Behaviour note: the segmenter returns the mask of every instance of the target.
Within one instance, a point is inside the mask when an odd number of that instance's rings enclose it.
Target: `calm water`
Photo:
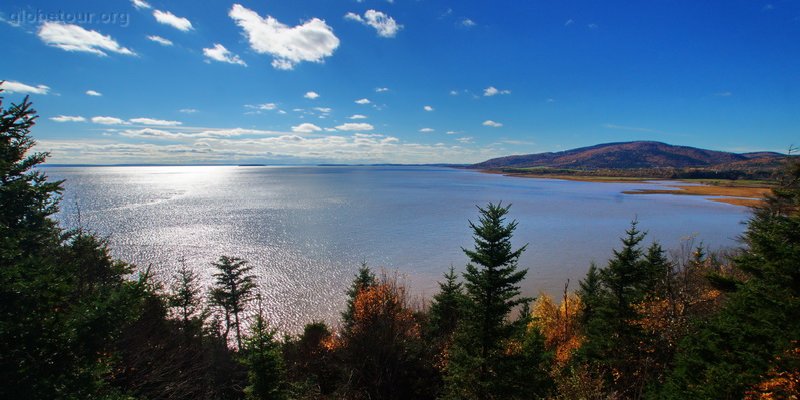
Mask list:
[[[595,183],[516,178],[453,169],[412,167],[47,167],[49,177],[67,180],[59,218],[67,228],[81,225],[109,238],[115,256],[142,266],[150,265],[166,280],[183,259],[210,281],[210,263],[223,254],[242,257],[254,264],[274,325],[292,331],[312,320],[335,321],[344,303],[346,288],[360,263],[397,270],[406,276],[415,293],[428,296],[435,292],[436,281],[451,264],[462,271],[466,260],[460,248],[472,245],[467,219],[477,219],[476,205],[500,201],[513,204],[510,215],[520,222],[515,237],[516,245],[530,244],[520,263],[530,271],[522,289],[531,296],[541,291],[559,293],[568,278],[574,287],[592,260],[604,263],[631,220],[638,217],[641,228],[668,247],[677,247],[681,240],[693,236],[714,248],[735,245],[748,214],[747,209],[689,196],[620,194],[624,190],[656,187],[645,183]]]

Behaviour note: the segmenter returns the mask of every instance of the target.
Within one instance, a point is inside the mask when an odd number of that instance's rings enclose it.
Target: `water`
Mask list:
[[[603,265],[632,219],[639,218],[640,227],[667,247],[677,247],[682,239],[694,236],[713,248],[735,246],[749,210],[692,196],[654,195],[624,195],[622,190],[656,188],[655,183],[596,183],[508,177],[454,169],[416,167],[51,167],[45,169],[50,178],[67,179],[61,212],[57,216],[65,228],[83,226],[109,238],[114,257],[152,268],[163,281],[168,281],[182,259],[210,283],[211,263],[223,254],[245,258],[254,266],[272,324],[291,332],[316,319],[335,323],[345,300],[344,292],[361,262],[401,272],[417,295],[429,296],[436,292],[436,282],[451,264],[462,271],[467,260],[460,248],[473,246],[467,219],[477,219],[477,205],[500,201],[513,204],[510,216],[520,222],[514,240],[516,245],[530,244],[519,265],[530,269],[522,290],[529,296],[543,291],[558,294],[568,278],[574,288],[593,260]]]

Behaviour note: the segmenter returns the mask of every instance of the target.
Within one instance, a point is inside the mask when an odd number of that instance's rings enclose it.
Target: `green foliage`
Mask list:
[[[526,332],[524,319],[511,322],[507,318],[515,307],[526,304],[531,300],[520,296],[519,284],[525,277],[527,270],[518,270],[517,261],[527,246],[512,251],[511,237],[517,225],[516,221],[504,222],[509,208],[490,203],[486,208],[479,208],[480,216],[478,224],[470,222],[475,243],[474,250],[463,249],[470,260],[464,275],[466,292],[466,313],[454,336],[454,342],[446,370],[447,397],[467,399],[526,398],[543,395],[546,389],[537,385],[518,392],[513,389],[524,378],[515,373],[537,374],[541,371],[539,361],[543,347],[534,346],[525,336]]]
[[[217,262],[212,265],[218,270],[212,275],[215,279],[215,284],[210,292],[212,304],[218,306],[223,310],[225,321],[225,336],[226,340],[232,327],[234,331],[238,350],[242,348],[241,322],[242,314],[251,299],[256,286],[254,275],[248,275],[253,267],[248,265],[246,261],[237,257],[221,256]]]
[[[357,295],[363,290],[370,288],[376,284],[376,277],[372,271],[364,261],[358,271],[350,287],[347,291],[347,301],[345,311],[341,314],[342,319],[343,329],[346,332],[350,330],[353,324],[354,304]]]
[[[463,291],[463,284],[458,282],[458,278],[452,265],[448,272],[444,274],[445,282],[439,282],[439,292],[433,297],[428,314],[428,332],[434,340],[445,341],[450,339],[450,337],[455,330],[464,313],[466,298]]]
[[[268,327],[265,317],[260,311],[256,316],[250,336],[246,339],[243,351],[243,363],[248,367],[248,380],[249,384],[244,390],[247,399],[260,400],[279,400],[287,398],[284,363],[280,343],[275,338],[276,332]]]
[[[735,259],[735,266],[750,278],[726,287],[735,289],[720,312],[708,321],[699,321],[696,333],[686,337],[681,344],[675,367],[663,393],[664,398],[740,398],[750,388],[762,380],[774,360],[797,346],[800,330],[800,258],[800,168],[796,159],[790,158],[781,188],[775,190],[764,206],[755,210],[743,238],[746,246],[741,255]]]

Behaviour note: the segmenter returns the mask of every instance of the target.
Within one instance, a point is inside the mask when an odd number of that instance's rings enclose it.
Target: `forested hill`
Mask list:
[[[525,168],[546,167],[550,168],[601,169],[700,168],[709,168],[713,167],[723,169],[746,168],[750,166],[766,167],[777,166],[786,155],[772,152],[734,153],[673,145],[652,141],[635,141],[601,144],[559,152],[551,152],[523,155],[516,155],[496,158],[472,165],[471,168],[482,169]]]

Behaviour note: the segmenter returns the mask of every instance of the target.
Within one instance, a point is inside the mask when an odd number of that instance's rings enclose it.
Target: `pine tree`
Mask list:
[[[467,301],[464,319],[455,335],[452,354],[446,369],[447,397],[452,398],[485,399],[513,397],[525,398],[542,394],[510,391],[519,377],[503,371],[522,370],[535,374],[539,365],[526,365],[530,357],[514,357],[521,351],[519,323],[509,322],[508,317],[514,308],[528,303],[531,299],[520,296],[519,284],[525,277],[527,269],[518,269],[517,262],[527,245],[512,251],[511,237],[517,225],[516,221],[504,222],[509,208],[490,203],[486,208],[479,208],[480,216],[478,224],[470,222],[475,242],[474,250],[463,249],[470,260],[464,273]]]
[[[797,349],[800,336],[800,226],[800,162],[795,157],[788,159],[786,171],[781,178],[781,186],[773,190],[765,205],[755,209],[743,238],[745,246],[740,255],[734,259],[734,266],[749,278],[727,284],[722,287],[731,291],[728,300],[719,313],[707,321],[698,321],[697,332],[685,338],[680,346],[675,365],[662,396],[666,398],[742,398],[747,390],[761,381],[780,357]]]
[[[358,271],[350,287],[347,291],[347,301],[346,308],[342,315],[343,330],[346,332],[350,330],[353,324],[354,306],[355,299],[361,291],[370,288],[376,284],[376,277],[372,271],[364,261]]]
[[[429,320],[428,322],[430,335],[437,340],[448,340],[455,330],[464,312],[464,308],[465,296],[463,292],[463,284],[458,282],[458,278],[452,265],[448,272],[444,274],[445,282],[439,282],[439,292],[433,296],[432,302],[429,311]]]
[[[215,285],[211,291],[211,302],[223,309],[226,324],[225,335],[226,339],[231,328],[233,328],[236,336],[237,349],[242,349],[241,322],[241,315],[245,309],[247,304],[252,298],[252,294],[256,287],[255,276],[247,274],[252,270],[252,266],[247,265],[247,261],[235,257],[221,256],[218,262],[212,264],[219,271],[214,273]]]
[[[276,334],[274,330],[269,329],[266,319],[261,310],[256,315],[251,333],[245,341],[245,345],[243,349],[243,362],[248,368],[248,378],[249,384],[245,389],[246,398],[254,400],[279,400],[287,398],[286,381],[285,371],[281,345],[275,338]]]
[[[198,282],[199,278],[196,272],[188,268],[183,260],[181,260],[181,266],[178,270],[171,288],[171,292],[167,297],[167,305],[174,310],[181,321],[184,334],[188,337],[200,332],[203,324],[204,315],[201,318],[201,290]]]

